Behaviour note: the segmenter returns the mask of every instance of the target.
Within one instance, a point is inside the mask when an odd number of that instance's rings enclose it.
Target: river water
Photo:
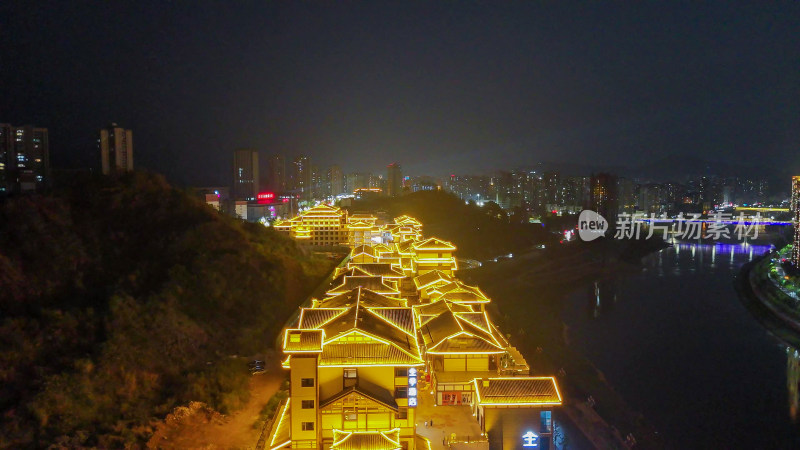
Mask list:
[[[572,293],[563,312],[571,343],[594,363],[631,406],[644,414],[673,448],[725,449],[742,448],[800,448],[800,429],[795,419],[798,408],[797,388],[800,375],[800,354],[768,333],[739,300],[733,284],[734,277],[742,265],[769,250],[768,246],[677,244],[643,258],[642,271],[596,282],[591,288]]]

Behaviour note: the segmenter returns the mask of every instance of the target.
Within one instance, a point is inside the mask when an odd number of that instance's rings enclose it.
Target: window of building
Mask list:
[[[302,378],[301,381],[301,387],[314,387],[314,379],[312,378]]]
[[[397,419],[407,419],[408,417],[408,409],[409,408],[401,407],[395,415],[396,420]]]
[[[407,387],[399,387],[395,388],[395,398],[407,398],[408,394]]]
[[[552,432],[552,415],[551,411],[540,411],[540,416],[541,432]]]
[[[395,377],[407,377],[408,373],[408,372],[407,368],[395,368]]]
[[[314,422],[302,422],[302,430],[305,431],[313,431],[314,429]]]
[[[301,403],[301,408],[304,409],[313,409],[314,407],[314,400],[302,400]]]
[[[357,369],[353,368],[349,369],[344,369],[344,378],[354,379],[357,378]]]

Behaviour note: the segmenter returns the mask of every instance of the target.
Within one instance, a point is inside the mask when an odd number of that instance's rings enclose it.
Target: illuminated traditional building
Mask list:
[[[281,407],[267,440],[267,448],[385,448],[390,449],[415,448],[417,440],[415,418],[417,372],[424,364],[417,339],[413,311],[396,299],[386,298],[359,288],[353,292],[325,300],[315,308],[302,308],[298,328],[285,330],[283,349],[287,357],[283,365],[290,370],[290,399]]]
[[[425,302],[430,300],[430,293],[438,287],[454,281],[454,278],[438,270],[434,270],[413,278],[413,280],[421,302]]]
[[[373,222],[349,219],[350,221],[347,226],[348,230],[348,242],[351,248],[354,248],[363,245],[371,245],[383,242],[382,241],[382,231],[380,227],[375,225],[373,220]]]
[[[519,377],[477,378],[473,380],[475,396],[472,400],[472,407],[483,432],[487,435],[490,448],[509,450],[528,447],[535,448],[553,448],[553,436],[552,407],[562,406],[562,399],[554,377]]]
[[[435,238],[421,240],[421,223],[405,215],[395,219],[394,223],[380,227],[374,216],[354,215],[341,220],[344,230],[354,225],[375,226],[391,236],[389,242],[353,246],[346,266],[335,269],[332,285],[322,299],[312,299],[310,308],[302,308],[297,324],[284,332],[283,350],[287,357],[282,366],[290,370],[290,399],[281,405],[269,429],[266,448],[383,449],[430,448],[429,443],[417,436],[415,427],[417,395],[431,395],[416,388],[418,378],[432,395],[435,406],[470,405],[492,448],[517,448],[528,442],[542,443],[541,448],[552,448],[552,408],[562,403],[554,378],[528,376],[531,370],[520,352],[511,346],[483,308],[491,301],[478,287],[466,285],[453,275],[457,268],[454,244]],[[282,226],[292,234],[297,222]],[[337,209],[326,207],[318,211],[327,214]],[[412,231],[407,235],[398,231],[403,226]]]
[[[277,230],[286,233],[300,243],[313,246],[330,246],[347,245],[348,240],[347,219],[347,213],[338,208],[322,204],[305,211],[295,218],[274,222],[273,227]]]
[[[505,374],[504,368],[509,357],[509,344],[489,318],[486,312],[476,312],[470,306],[457,304],[446,301],[439,301],[430,304],[414,307],[420,327],[420,331],[429,366],[432,370],[432,388],[435,394],[435,400],[437,405],[454,405],[469,404],[472,399],[473,387],[470,382],[477,377],[489,377]],[[528,366],[524,361],[515,361],[515,369],[520,365]],[[521,373],[514,369],[514,374]]]
[[[415,253],[414,260],[417,274],[421,275],[434,270],[438,270],[448,275],[453,275],[453,272],[457,270],[457,263],[452,253],[457,249],[451,243],[435,238],[430,238],[423,241],[414,243],[413,248]]]
[[[400,292],[398,288],[398,284],[396,280],[388,279],[381,276],[345,276],[340,284],[327,291],[327,296],[335,296],[359,287],[365,288],[382,295],[393,296],[399,296]]]
[[[448,283],[431,286],[425,289],[425,296],[431,301],[437,301],[444,300],[460,304],[479,306],[480,309],[491,301],[478,287],[469,286],[459,281],[455,280]],[[434,271],[441,273],[440,271]]]

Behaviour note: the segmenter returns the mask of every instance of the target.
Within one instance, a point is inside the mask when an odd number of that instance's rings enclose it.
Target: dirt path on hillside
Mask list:
[[[278,390],[287,373],[279,365],[279,361],[273,357],[266,361],[268,371],[260,375],[254,375],[250,381],[250,399],[242,409],[228,416],[222,415],[199,403],[190,405],[187,411],[177,417],[169,418],[159,425],[157,430],[148,442],[147,447],[153,449],[254,449],[261,430],[261,426],[253,426],[264,406]]]

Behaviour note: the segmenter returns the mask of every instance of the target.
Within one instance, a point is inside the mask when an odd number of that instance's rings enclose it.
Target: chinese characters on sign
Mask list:
[[[535,432],[529,431],[522,436],[523,440],[523,447],[538,447],[539,436]]]
[[[417,369],[412,367],[408,369],[408,390],[407,394],[408,400],[408,407],[417,407]]]
[[[660,231],[665,240],[670,233],[677,239],[691,239],[710,238],[714,240],[725,239],[731,239],[734,235],[739,241],[747,238],[758,239],[758,226],[762,224],[763,219],[759,213],[751,217],[746,217],[741,213],[737,218],[728,213],[717,212],[703,220],[700,214],[693,213],[686,215],[680,213],[676,218],[671,219],[664,216],[658,217],[654,214],[649,215],[622,213],[618,215],[614,237],[618,239],[639,239],[642,235],[642,225],[648,225],[647,239],[652,238],[658,230]],[[734,225],[732,232],[729,225]]]

